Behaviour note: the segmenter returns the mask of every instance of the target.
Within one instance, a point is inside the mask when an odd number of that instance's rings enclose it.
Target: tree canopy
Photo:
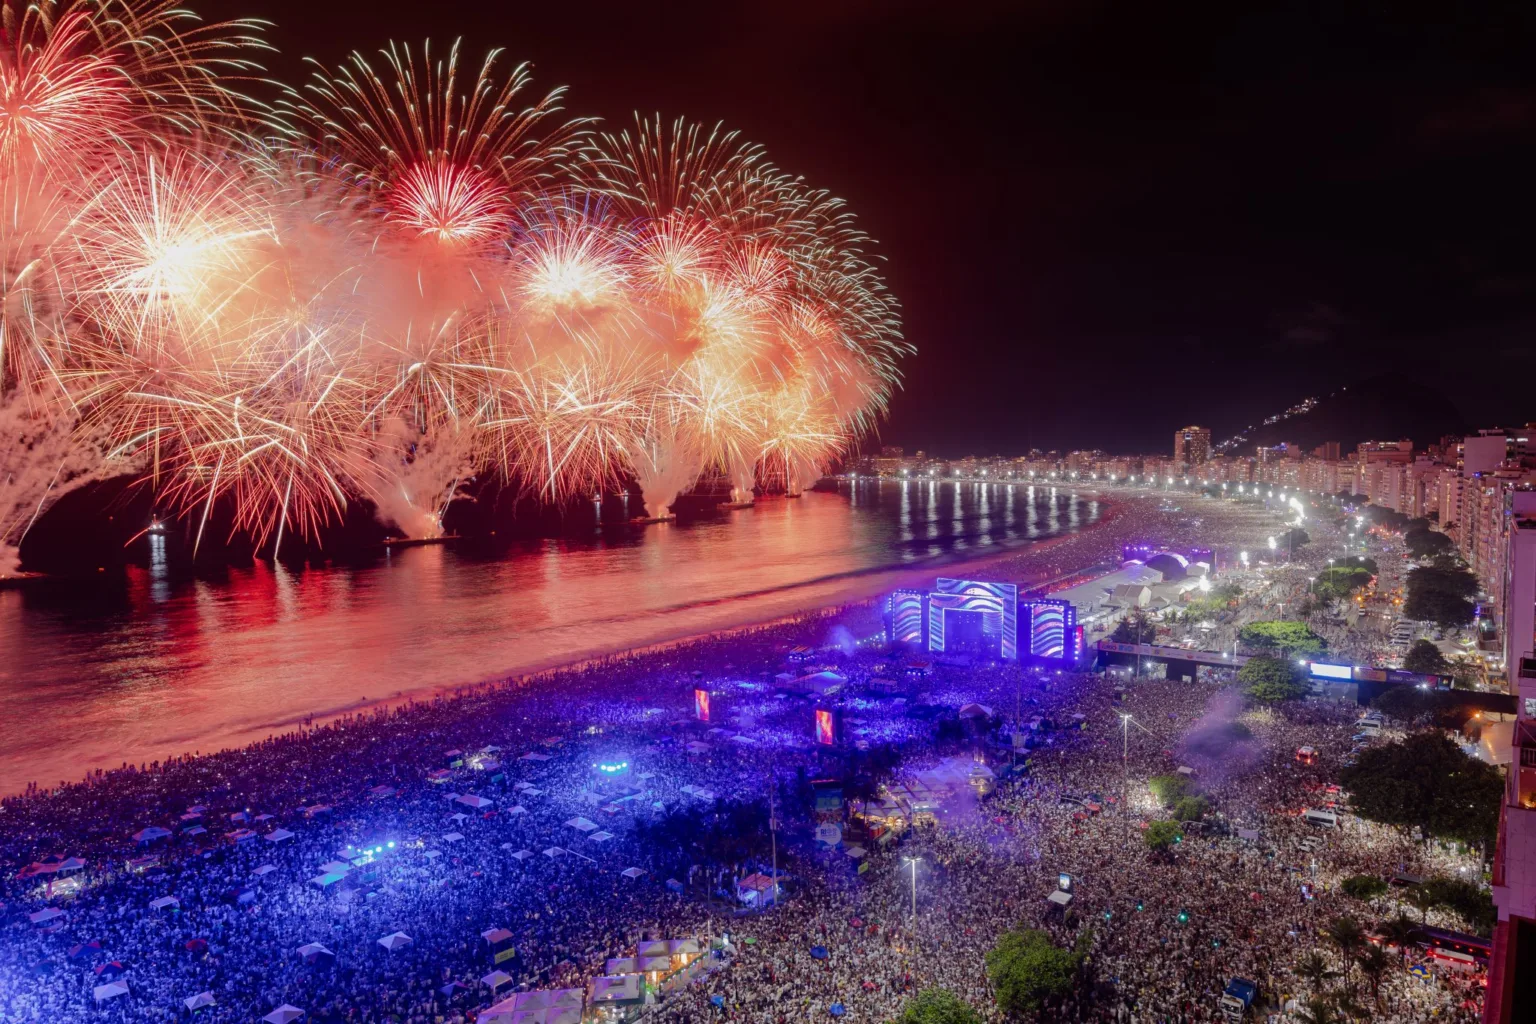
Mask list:
[[[947,989],[936,987],[931,987],[922,990],[909,1000],[894,1024],[983,1024],[983,1017],[976,1009]]]
[[[1341,884],[1341,888],[1346,895],[1358,900],[1369,902],[1388,891],[1390,885],[1383,879],[1374,875],[1352,875],[1344,879]]]
[[[1289,657],[1319,655],[1327,650],[1327,641],[1300,622],[1282,620],[1251,622],[1239,631],[1239,641],[1252,650],[1277,653]]]
[[[1247,695],[1255,700],[1270,703],[1299,698],[1308,692],[1308,684],[1301,679],[1293,663],[1287,659],[1258,655],[1249,658],[1237,674],[1237,680]]]
[[[1141,609],[1137,608],[1132,610],[1120,620],[1109,638],[1113,643],[1142,644],[1152,643],[1156,635],[1156,626]]]
[[[1039,1009],[1045,1000],[1062,995],[1071,989],[1081,957],[1077,952],[1056,947],[1046,932],[1032,929],[1006,931],[985,958],[988,976],[996,994],[998,1006],[1007,1015],[1022,1015]]]
[[[1354,590],[1368,585],[1373,574],[1362,567],[1350,565],[1332,567],[1321,571],[1313,582],[1313,592],[1326,599],[1341,599],[1348,596]]]
[[[1184,835],[1178,822],[1170,820],[1158,820],[1150,822],[1144,833],[1144,839],[1147,845],[1151,850],[1158,851],[1166,850],[1174,844],[1182,841]]]
[[[1408,618],[1434,622],[1445,627],[1461,626],[1471,622],[1475,613],[1473,601],[1478,589],[1478,581],[1474,574],[1463,568],[1454,568],[1432,565],[1418,567],[1409,572],[1406,579],[1407,595],[1403,611]]]
[[[1414,558],[1423,558],[1449,551],[1453,546],[1452,540],[1446,534],[1428,529],[1427,527],[1409,530],[1403,538],[1407,552]]]
[[[1418,827],[1423,837],[1489,844],[1495,836],[1503,783],[1497,768],[1463,753],[1455,743],[1438,732],[1422,732],[1400,741],[1370,748],[1361,753],[1355,765],[1344,768],[1340,781],[1350,791],[1353,810],[1362,817],[1402,828]]]
[[[1411,672],[1440,675],[1450,674],[1452,666],[1433,642],[1422,638],[1415,640],[1404,659],[1403,667]]]
[[[1148,781],[1149,787],[1162,807],[1170,807],[1186,796],[1190,794],[1193,788],[1193,783],[1186,775],[1169,773],[1151,777]]]

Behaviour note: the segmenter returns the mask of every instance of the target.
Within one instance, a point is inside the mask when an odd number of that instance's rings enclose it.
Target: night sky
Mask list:
[[[1536,234],[1536,4],[1127,4],[869,0],[533,4],[455,0],[403,5],[357,0],[224,0],[196,5],[211,17],[254,14],[275,19],[273,74],[294,81],[305,55],[333,64],[353,48],[371,52],[391,39],[445,43],[462,34],[475,61],[489,45],[534,64],[535,86],[569,85],[568,111],[623,127],[636,111],[725,123],[766,146],[775,163],[847,198],[889,261],[888,280],[903,303],[907,337],[919,347],[880,439],[951,455],[1087,446],[1163,450],[1172,428],[1197,420],[1223,433],[1304,397],[1391,369],[1443,390],[1472,424],[1535,420]]]

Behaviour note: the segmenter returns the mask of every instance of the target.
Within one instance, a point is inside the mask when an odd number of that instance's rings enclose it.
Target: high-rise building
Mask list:
[[[1536,492],[1518,491],[1510,494],[1510,519],[1503,577],[1506,666],[1510,689],[1517,699],[1517,715],[1512,740],[1512,760],[1506,783],[1506,796],[1502,804],[1492,872],[1493,896],[1497,917],[1483,1017],[1485,1024],[1503,1024],[1523,1019],[1515,1004],[1530,1001],[1533,981],[1527,969],[1536,951]]]
[[[1176,431],[1174,436],[1173,455],[1172,462],[1188,466],[1197,466],[1206,462],[1210,457],[1212,445],[1210,427],[1189,426]]]

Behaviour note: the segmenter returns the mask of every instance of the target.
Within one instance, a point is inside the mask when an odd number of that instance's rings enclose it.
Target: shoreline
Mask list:
[[[471,699],[503,688],[512,691],[621,658],[653,658],[695,643],[744,637],[760,631],[802,623],[807,627],[869,606],[885,592],[939,576],[966,573],[997,576],[1010,573],[1023,587],[1040,585],[1063,574],[1058,567],[1028,567],[1027,563],[1074,541],[1098,534],[1116,522],[1134,497],[1106,497],[1102,491],[1087,491],[1083,496],[1100,504],[1097,518],[1075,530],[978,557],[953,561],[938,559],[911,567],[887,567],[852,573],[840,581],[821,578],[800,585],[811,592],[832,585],[832,593],[817,593],[793,611],[752,615],[719,627],[663,633],[641,644],[619,643],[586,651],[577,657],[554,656],[468,681],[433,683],[379,698],[365,697],[350,703],[195,736],[176,737],[173,742],[149,746],[128,764],[127,770],[138,771],[241,751],[271,740],[297,736],[357,716],[398,712],[448,699]],[[121,757],[113,765],[86,764],[69,777],[45,783],[40,780],[18,780],[0,793],[0,801],[50,792],[63,786],[92,785],[125,770]],[[1094,563],[1090,560],[1067,571],[1080,571]],[[1021,563],[1012,571],[1006,566],[1014,559]]]

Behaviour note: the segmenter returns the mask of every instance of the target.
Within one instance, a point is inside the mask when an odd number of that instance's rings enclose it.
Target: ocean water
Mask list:
[[[149,563],[100,588],[51,585],[0,590],[0,794],[81,777],[89,771],[255,740],[312,716],[576,660],[582,657],[784,616],[806,608],[867,596],[890,586],[1086,526],[1100,515],[1094,496],[1021,486],[867,481],[794,499],[766,498],[755,507],[688,522],[630,527],[524,545],[493,558],[445,545],[399,549],[369,567],[290,570],[263,562],[210,579],[172,573],[158,537],[152,537]]]

